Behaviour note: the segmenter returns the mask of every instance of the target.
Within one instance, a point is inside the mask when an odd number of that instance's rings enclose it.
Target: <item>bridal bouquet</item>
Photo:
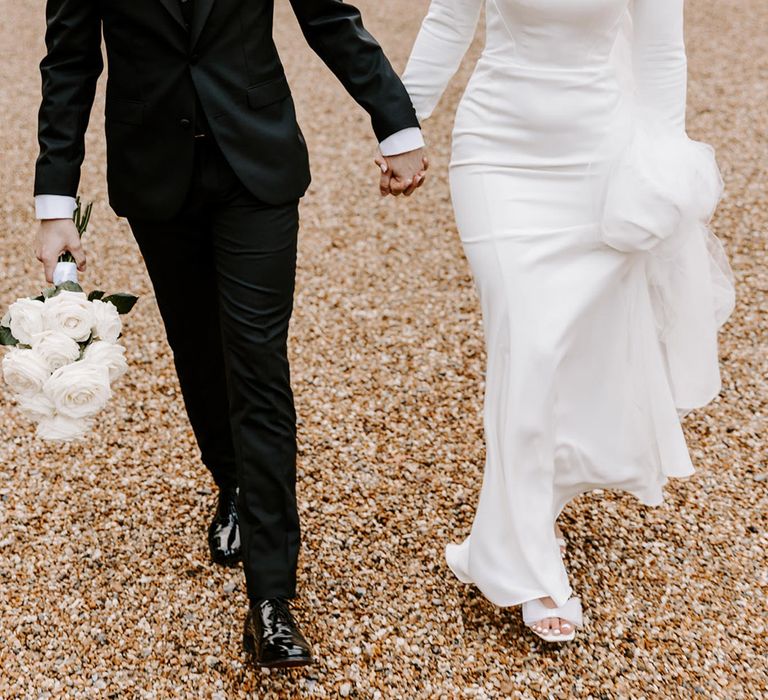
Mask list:
[[[118,342],[122,328],[120,315],[129,313],[138,298],[128,294],[107,294],[99,289],[86,294],[78,283],[76,265],[68,253],[60,257],[54,277],[54,286],[45,290],[38,297],[22,298],[13,303],[0,321],[0,345],[11,348],[2,361],[2,375],[22,413],[37,424],[37,436],[43,439],[65,441],[80,439],[91,429],[96,415],[105,407],[111,396],[112,387],[127,371],[124,347]],[[81,237],[87,227],[92,205],[82,208],[78,199],[74,219]]]

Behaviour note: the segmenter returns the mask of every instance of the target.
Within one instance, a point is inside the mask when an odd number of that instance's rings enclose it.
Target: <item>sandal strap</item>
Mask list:
[[[525,625],[532,625],[545,619],[555,617],[563,619],[570,623],[575,627],[583,627],[583,615],[581,602],[579,598],[575,597],[571,597],[563,606],[556,608],[548,608],[538,599],[525,602],[522,607],[523,618]]]

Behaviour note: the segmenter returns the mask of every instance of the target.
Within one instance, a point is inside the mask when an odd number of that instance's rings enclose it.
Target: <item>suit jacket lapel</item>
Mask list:
[[[179,0],[159,0],[174,19],[185,29],[185,23],[179,2]]]
[[[191,31],[191,46],[193,49],[198,40],[207,21],[214,4],[216,0],[195,0],[194,15]]]

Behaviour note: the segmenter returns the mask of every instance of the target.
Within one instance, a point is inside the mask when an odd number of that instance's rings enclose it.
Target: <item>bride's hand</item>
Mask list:
[[[396,196],[403,194],[408,197],[417,189],[423,185],[426,179],[426,172],[430,166],[424,150],[420,148],[403,154],[385,157],[380,152],[375,161],[381,170],[380,192],[383,197],[389,194]]]
[[[41,221],[38,232],[35,252],[37,259],[43,263],[47,282],[52,284],[54,271],[60,255],[65,252],[70,252],[76,261],[77,267],[80,272],[84,271],[86,267],[86,255],[77,228],[72,219],[51,219]]]
[[[380,193],[383,198],[390,194],[391,171],[383,155],[380,152],[374,161],[381,171],[380,184]]]

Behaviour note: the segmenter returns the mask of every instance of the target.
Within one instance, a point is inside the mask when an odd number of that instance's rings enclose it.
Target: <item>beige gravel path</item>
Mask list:
[[[212,486],[197,457],[148,281],[127,226],[111,214],[105,202],[100,96],[81,192],[97,201],[91,232],[88,285],[130,289],[143,295],[125,330],[132,371],[95,435],[85,445],[57,448],[39,443],[4,398],[0,414],[0,698],[598,698],[768,698],[768,607],[766,409],[768,298],[768,142],[768,4],[763,0],[689,0],[688,27],[691,67],[690,132],[717,147],[729,190],[715,223],[734,261],[741,303],[724,336],[724,391],[720,400],[688,421],[687,430],[699,469],[694,478],[671,485],[667,505],[650,511],[626,496],[585,497],[568,510],[564,523],[574,584],[585,600],[590,623],[578,643],[559,649],[544,648],[522,628],[517,611],[500,611],[450,577],[441,555],[444,544],[466,534],[478,492],[483,454],[480,412],[484,356],[477,302],[452,219],[445,175],[453,110],[471,67],[468,61],[428,129],[434,167],[429,189],[411,202],[379,201],[371,161],[375,145],[366,119],[302,42],[286,0],[278,0],[277,33],[313,156],[315,181],[304,203],[299,288],[292,349],[300,424],[300,500],[305,529],[300,610],[321,662],[309,672],[272,676],[243,667],[239,641],[245,602],[241,576],[209,565],[203,534],[213,501]],[[29,244],[34,230],[30,200],[43,25],[43,0],[0,0],[0,241],[0,307],[37,286],[41,278]],[[401,69],[428,0],[360,0],[370,26]]]

